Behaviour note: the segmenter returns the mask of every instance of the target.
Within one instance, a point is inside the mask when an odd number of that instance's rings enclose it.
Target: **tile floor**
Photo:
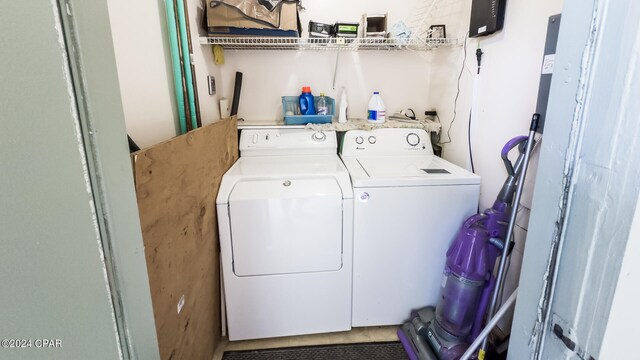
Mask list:
[[[213,360],[221,360],[223,355],[224,351],[235,351],[289,347],[332,344],[356,343],[375,342],[398,341],[396,333],[398,326],[383,326],[381,327],[375,327],[355,328],[350,331],[341,332],[287,337],[229,342],[225,339],[220,343],[214,355]]]

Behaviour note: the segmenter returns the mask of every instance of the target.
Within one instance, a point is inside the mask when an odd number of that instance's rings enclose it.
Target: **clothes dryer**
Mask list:
[[[352,189],[347,171],[337,154],[336,132],[319,132],[301,129],[269,129],[265,130],[243,130],[240,137],[240,158],[223,177],[217,200],[217,207],[228,334],[229,340],[240,340],[350,330],[351,326],[352,236]]]

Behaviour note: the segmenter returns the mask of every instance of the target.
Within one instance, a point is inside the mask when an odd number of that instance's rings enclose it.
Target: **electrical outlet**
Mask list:
[[[210,75],[208,77],[207,75],[208,91],[209,95],[211,96],[216,94],[216,90],[215,77]]]

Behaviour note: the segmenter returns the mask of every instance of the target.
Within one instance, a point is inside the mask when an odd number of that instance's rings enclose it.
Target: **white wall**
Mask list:
[[[225,51],[226,64],[214,65],[210,45],[199,46],[198,36],[205,35],[200,27],[204,4],[199,0],[188,0],[191,31],[202,120],[205,125],[219,119],[218,98],[223,97],[232,98],[235,72],[243,71],[244,79],[239,116],[251,120],[273,120],[282,118],[280,95],[297,95],[303,85],[311,85],[315,94],[322,91],[334,98],[339,96],[341,87],[345,86],[348,92],[350,117],[365,118],[367,105],[372,91],[380,91],[390,113],[410,107],[419,114],[432,107],[428,104],[430,71],[429,60],[430,54],[422,52],[346,52],[341,54],[336,83],[336,91],[332,87],[336,52],[256,51]],[[122,0],[109,0],[109,9],[127,130],[139,145],[146,147],[175,136],[178,127],[167,35],[164,0],[144,0],[133,3]],[[300,14],[305,34],[309,19],[332,23],[336,21],[358,21],[363,13],[388,12],[389,26],[401,20],[411,26],[421,19],[418,15],[425,4],[420,0],[409,0],[391,6],[384,0],[346,2],[336,0],[308,1],[303,2],[307,10]],[[206,78],[208,74],[216,78],[217,95],[208,96]],[[451,5],[440,7],[451,13]],[[465,0],[455,0],[458,8]]]
[[[239,116],[248,120],[267,120],[282,119],[281,95],[299,95],[302,86],[311,85],[314,94],[324,93],[338,99],[342,85],[347,88],[350,118],[365,118],[367,105],[373,91],[380,91],[389,114],[404,108],[412,108],[419,114],[428,108],[428,86],[430,71],[428,64],[429,54],[422,52],[391,52],[377,51],[343,52],[340,57],[335,91],[332,87],[336,55],[334,51],[232,51],[226,50],[226,64],[221,66],[223,95],[230,98],[233,94],[235,71],[242,71],[244,80],[239,110]],[[388,27],[402,19],[408,26],[415,21],[417,9],[423,1],[411,0],[391,3],[385,0],[355,1],[323,0],[303,1],[306,11],[300,13],[305,38],[309,20],[331,23],[338,21],[359,21],[363,13],[388,13]]]
[[[125,120],[128,134],[143,148],[175,136],[177,131],[175,99],[173,89],[173,82],[167,36],[164,4],[162,0],[140,0],[136,1],[118,0],[108,0],[109,13]]]
[[[109,12],[127,131],[140,147],[147,147],[175,136],[179,131],[170,51],[169,50],[165,6],[163,0],[141,0],[132,2],[124,0],[108,0]],[[204,34],[200,25],[204,10],[204,4],[198,0],[187,0],[193,49],[193,59],[195,66],[202,122],[206,124],[219,120],[218,95],[208,96],[207,75],[213,75],[217,81],[220,77],[220,70],[214,63],[210,46],[199,46],[199,37]]]
[[[233,83],[236,70],[243,73],[243,84],[238,116],[248,120],[266,120],[283,119],[281,95],[298,96],[302,86],[310,85],[315,96],[323,92],[328,96],[338,100],[342,86],[346,87],[349,105],[348,118],[366,118],[367,106],[373,91],[380,91],[389,114],[404,108],[411,108],[417,112],[427,110],[425,99],[428,97],[428,87],[429,69],[423,55],[416,53],[345,52],[340,54],[340,62],[336,83],[336,91],[332,89],[333,73],[337,54],[333,52],[307,52],[239,51],[226,51],[227,65],[222,67],[225,95],[231,99],[233,92]]]
[[[437,109],[446,129],[451,120],[462,47],[446,48],[427,53],[419,52],[346,52],[341,54],[335,90],[331,89],[336,52],[254,51],[225,51],[226,65],[214,66],[210,46],[199,46],[198,37],[203,34],[200,25],[203,3],[198,0],[189,0],[190,22],[203,124],[219,120],[218,97],[232,97],[235,70],[245,74],[239,115],[249,120],[271,120],[281,118],[280,95],[297,95],[302,85],[311,85],[316,93],[323,91],[336,98],[341,86],[346,86],[349,97],[351,117],[364,117],[371,91],[380,90],[389,112],[411,107],[419,113],[432,107]],[[453,141],[446,148],[444,157],[465,167],[468,163],[466,144],[466,126],[474,83],[477,88],[474,142],[474,152],[478,173],[483,176],[482,207],[490,204],[502,180],[503,172],[497,156],[502,145],[511,136],[524,132],[534,107],[547,17],[560,11],[561,0],[546,0],[533,5],[514,1],[508,3],[505,31],[480,42],[485,53],[481,76],[474,76],[476,40],[469,40],[467,66],[462,77],[457,119],[451,130]],[[171,71],[171,58],[168,51],[164,2],[160,0],[146,0],[133,3],[122,0],[109,0],[109,8],[124,109],[128,132],[143,148],[176,135],[177,119]],[[419,9],[429,2],[410,0],[391,6],[384,0],[366,1],[308,0],[303,3],[307,10],[300,14],[305,32],[309,20],[332,22],[339,20],[358,20],[362,13],[389,12],[389,25],[403,19],[409,26],[417,24]],[[448,37],[462,37],[467,29],[471,0],[440,0],[433,8],[427,23],[447,24]],[[218,93],[212,97],[207,94],[206,75],[216,76]]]
[[[548,17],[561,12],[562,0],[546,0],[527,2],[515,0],[507,2],[504,30],[489,37],[468,40],[466,66],[460,82],[461,91],[457,108],[457,116],[451,131],[452,142],[445,147],[444,157],[462,166],[468,166],[469,159],[468,154],[467,135],[470,106],[474,106],[472,124],[472,145],[475,170],[482,178],[481,209],[490,206],[498,192],[506,174],[499,156],[502,147],[511,137],[527,134],[531,117],[535,110]],[[447,129],[453,117],[454,99],[456,92],[456,81],[461,69],[463,53],[459,47],[435,51],[431,70],[433,75],[430,82],[430,103],[437,108],[443,123],[443,127]],[[480,46],[483,52],[481,74],[476,76],[476,50]],[[459,21],[468,23],[471,2],[467,1],[467,9]]]

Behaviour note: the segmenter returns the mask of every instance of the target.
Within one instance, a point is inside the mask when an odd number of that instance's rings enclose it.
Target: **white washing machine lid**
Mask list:
[[[402,186],[447,185],[469,185],[480,184],[480,177],[468,171],[434,155],[418,155],[416,156],[373,156],[347,157],[343,159],[350,173],[352,181],[354,187],[379,187]]]
[[[216,201],[217,204],[228,204],[230,195],[237,183],[241,181],[279,179],[283,180],[323,178],[334,178],[342,191],[342,197],[346,199],[354,197],[348,171],[337,154],[330,155],[311,155],[289,156],[261,156],[241,157],[227,172],[223,177]]]

